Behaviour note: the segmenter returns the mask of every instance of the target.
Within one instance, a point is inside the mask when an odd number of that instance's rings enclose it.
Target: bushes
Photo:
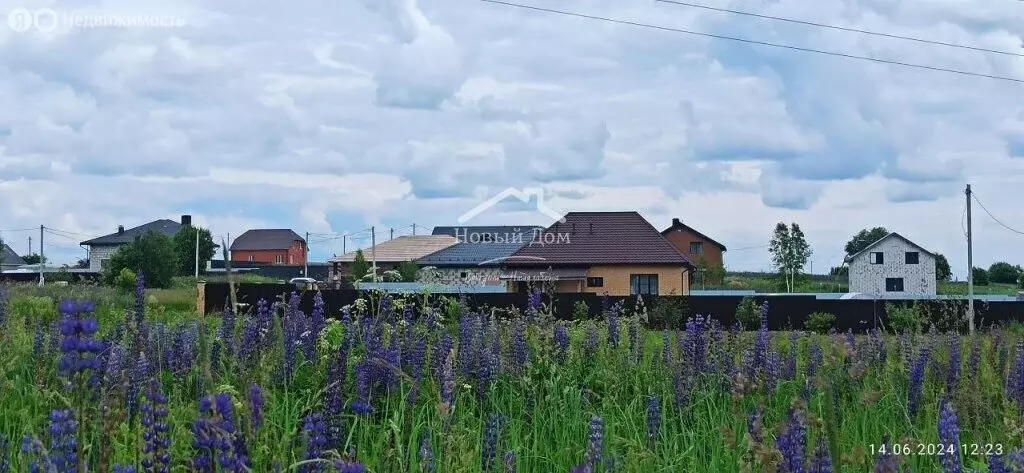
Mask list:
[[[905,305],[897,305],[889,302],[886,307],[890,328],[897,333],[919,333],[923,325],[923,315],[917,304]]]
[[[736,313],[736,317],[744,330],[756,330],[761,326],[760,315],[760,307],[756,302],[753,297],[747,296],[742,299],[737,308]]]
[[[828,313],[820,312],[816,312],[809,315],[806,324],[807,329],[818,333],[825,334],[832,328],[836,320],[835,315]]]

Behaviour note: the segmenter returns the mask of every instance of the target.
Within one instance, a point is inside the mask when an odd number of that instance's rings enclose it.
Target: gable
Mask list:
[[[905,264],[903,257],[905,252],[915,251],[919,253],[919,257],[921,262],[928,260],[934,260],[934,254],[922,248],[918,245],[903,237],[896,234],[890,234],[891,238],[888,236],[875,242],[856,254],[847,258],[847,263],[851,265],[866,265],[871,264],[870,259],[872,253],[881,252],[885,254],[883,263],[882,264],[886,266],[901,266]]]

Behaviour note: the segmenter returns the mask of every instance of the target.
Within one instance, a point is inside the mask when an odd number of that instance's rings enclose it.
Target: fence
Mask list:
[[[811,295],[768,295],[752,297],[758,303],[769,301],[768,329],[772,330],[803,329],[809,315],[818,311],[836,315],[835,329],[842,331],[851,330],[861,332],[889,326],[887,311],[888,304],[904,305],[916,304],[933,323],[940,320],[944,314],[962,315],[966,312],[967,300],[864,300],[819,299]],[[736,323],[736,309],[744,297],[738,296],[702,296],[647,296],[642,299],[654,329],[667,324],[678,327],[683,319],[698,314],[713,317],[726,326]],[[434,304],[445,298],[460,298],[471,310],[517,308],[522,310],[528,305],[528,293],[476,293],[455,295],[448,294],[410,295],[405,297],[427,297],[429,303]],[[556,318],[567,320],[576,317],[585,307],[586,317],[598,317],[601,312],[603,297],[593,293],[560,293],[544,296],[544,302],[552,307]],[[977,326],[982,327],[1014,321],[1024,321],[1024,301],[1001,301],[989,302],[977,300],[975,304],[975,318]],[[253,306],[261,299],[271,302],[282,301],[296,288],[291,284],[236,284],[236,295],[238,302]],[[342,307],[354,303],[359,297],[366,297],[367,293],[355,290],[326,290],[320,292],[328,317],[338,317]],[[229,293],[228,283],[205,283],[204,304],[205,313],[214,314],[224,310]],[[609,304],[622,303],[626,311],[631,313],[636,309],[637,297],[608,297]],[[306,291],[301,294],[301,309],[308,314],[312,311],[314,292]],[[667,317],[675,320],[663,320]]]

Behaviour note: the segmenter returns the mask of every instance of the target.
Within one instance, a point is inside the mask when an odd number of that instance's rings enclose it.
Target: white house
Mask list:
[[[849,268],[849,292],[866,294],[895,296],[904,295],[936,295],[936,263],[934,254],[895,232],[889,234],[869,245],[861,251],[846,258]]]

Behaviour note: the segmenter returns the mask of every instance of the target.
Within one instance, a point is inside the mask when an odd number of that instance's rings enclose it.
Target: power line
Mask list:
[[[736,10],[692,3],[675,0],[654,0],[658,2],[714,11],[772,20],[849,32],[910,41],[927,44],[936,45],[1011,56],[1024,57],[1024,54],[1012,52],[944,42],[919,38],[839,26],[813,22],[809,21]]]
[[[766,245],[753,246],[747,247],[735,248],[728,251],[739,251],[764,248],[771,246],[768,244],[764,244]]]
[[[818,54],[898,66],[977,77],[1020,83],[1024,83],[1024,79],[1014,78],[946,68],[869,57],[782,44],[694,31],[598,16],[507,2],[499,0],[478,0],[483,2],[508,6],[575,17],[646,28],[725,40]]]
[[[977,197],[975,193],[972,192],[972,196],[974,199],[988,216],[997,223],[1007,229],[1015,233],[1019,234],[1024,235],[1024,231],[1017,230],[1005,224],[994,216],[980,201]]]
[[[39,227],[34,227],[36,228],[16,229],[0,229],[0,232],[12,232],[10,233],[18,232],[33,231],[37,231]]]
[[[67,234],[92,238],[96,238],[98,236],[87,234],[74,232],[48,227],[45,229],[52,232],[58,232]]]

